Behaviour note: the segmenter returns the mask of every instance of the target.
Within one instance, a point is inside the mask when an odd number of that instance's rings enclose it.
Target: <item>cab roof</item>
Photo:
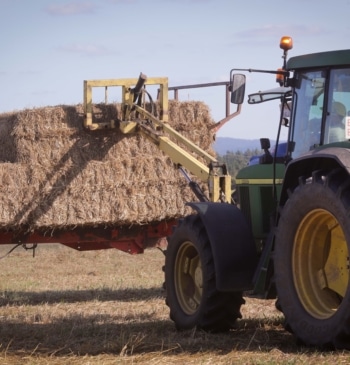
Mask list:
[[[350,49],[346,50],[330,51],[310,54],[299,56],[292,57],[287,61],[287,65],[286,69],[291,70],[309,68],[314,68],[330,66],[341,66],[346,65],[350,66]]]

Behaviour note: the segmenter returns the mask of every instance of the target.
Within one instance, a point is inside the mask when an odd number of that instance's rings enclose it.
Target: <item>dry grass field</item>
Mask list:
[[[275,310],[274,302],[247,298],[242,310],[243,318],[231,332],[224,334],[210,334],[200,331],[177,332],[168,317],[168,310],[164,302],[162,266],[164,262],[163,254],[158,250],[148,250],[143,255],[133,256],[114,250],[79,252],[57,245],[42,245],[37,248],[35,259],[31,253],[20,248],[1,260],[0,303],[0,364],[7,364],[140,364],[144,363],[163,364],[335,364],[350,363],[350,352],[321,352],[317,350],[298,346],[291,335],[282,329],[283,316]],[[1,246],[0,253],[2,257],[11,246]]]

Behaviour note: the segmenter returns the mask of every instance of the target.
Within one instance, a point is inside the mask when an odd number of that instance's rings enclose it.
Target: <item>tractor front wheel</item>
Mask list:
[[[234,324],[237,318],[241,318],[240,308],[243,303],[242,292],[229,293],[217,291],[215,271],[210,243],[203,223],[198,215],[191,215],[184,219],[175,230],[169,241],[165,264],[165,283],[167,295],[166,302],[170,309],[170,317],[175,323],[177,329],[182,330],[196,327],[208,331],[216,332],[229,330]]]
[[[275,278],[279,304],[285,316],[285,326],[290,331],[304,344],[313,346],[350,349],[350,314],[349,261],[350,227],[349,223],[350,183],[349,176],[342,170],[326,173],[315,172],[311,177],[299,179],[300,183],[291,193],[282,211],[276,234],[274,260]]]

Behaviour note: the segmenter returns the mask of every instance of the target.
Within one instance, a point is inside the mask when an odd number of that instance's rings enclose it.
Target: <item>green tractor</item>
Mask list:
[[[350,349],[350,292],[349,277],[350,223],[350,50],[332,51],[287,58],[287,51],[292,48],[292,38],[283,36],[280,45],[284,52],[283,68],[276,71],[245,69],[232,69],[230,76],[231,103],[242,105],[245,91],[245,75],[241,72],[260,72],[276,74],[280,87],[248,96],[248,104],[254,104],[280,99],[280,120],[275,150],[270,152],[270,140],[260,140],[264,153],[239,172],[236,178],[235,200],[232,204],[207,202],[189,203],[195,213],[184,218],[175,229],[169,240],[165,266],[165,282],[170,316],[178,329],[189,329],[195,327],[210,331],[228,331],[241,316],[240,309],[246,295],[267,299],[276,298],[276,305],[284,314],[286,328],[304,345]],[[288,128],[288,140],[280,140],[281,128]]]

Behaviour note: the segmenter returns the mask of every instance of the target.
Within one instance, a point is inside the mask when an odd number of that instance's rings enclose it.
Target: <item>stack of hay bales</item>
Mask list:
[[[83,107],[79,106],[60,106],[31,109],[0,115],[0,229],[23,230],[69,228],[83,226],[113,226],[140,225],[183,216],[188,211],[184,203],[195,199],[185,180],[174,167],[170,159],[166,156],[148,139],[137,134],[123,136],[118,129],[108,130],[87,131],[83,127]],[[200,102],[185,102],[169,101],[169,123],[178,131],[208,152],[214,154],[212,149],[213,135],[209,128],[214,122],[206,105]],[[117,119],[118,105],[95,105],[95,118],[102,120]]]

